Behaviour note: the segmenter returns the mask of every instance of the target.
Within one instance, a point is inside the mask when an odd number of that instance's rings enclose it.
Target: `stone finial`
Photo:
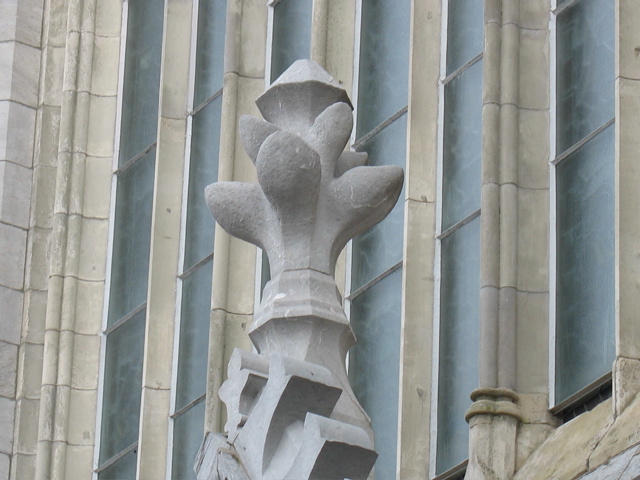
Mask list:
[[[346,92],[317,63],[303,59],[293,64],[256,102],[265,120],[245,116],[240,119],[240,134],[246,150],[256,167],[258,183],[220,182],[208,186],[205,191],[206,201],[219,224],[230,233],[267,251],[272,275],[249,333],[258,353],[235,351],[229,364],[228,377],[219,392],[227,408],[226,438],[210,437],[202,446],[197,467],[199,479],[217,480],[223,478],[222,469],[237,471],[232,478],[261,479],[367,479],[376,458],[369,418],[358,403],[349,384],[345,367],[345,355],[355,341],[333,277],[338,255],[350,239],[382,220],[396,203],[403,184],[403,169],[394,166],[366,167],[367,153],[344,151],[353,127],[352,107]]]
[[[243,115],[240,121],[240,133],[244,146],[257,169],[258,183],[220,182],[208,186],[205,193],[207,202],[219,224],[231,234],[263,248],[268,254],[272,275],[276,277],[285,270],[310,269],[333,276],[338,255],[349,240],[382,220],[395,204],[402,187],[403,170],[394,166],[366,167],[367,153],[344,151],[353,127],[352,107],[346,93],[322,68],[312,61],[302,60],[293,64],[256,102],[265,120]]]

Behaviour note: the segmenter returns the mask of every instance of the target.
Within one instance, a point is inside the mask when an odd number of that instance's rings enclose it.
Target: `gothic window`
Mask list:
[[[187,118],[190,141],[187,145],[186,201],[182,231],[183,253],[179,286],[180,292],[179,306],[177,368],[175,374],[173,402],[172,406],[173,452],[171,464],[172,478],[194,478],[193,461],[204,436],[205,399],[207,379],[208,352],[213,266],[214,220],[205,202],[203,192],[205,187],[218,180],[218,157],[220,142],[226,12],[226,0],[199,0],[195,14],[197,19],[195,27],[196,42],[195,59],[193,70],[194,83],[190,101],[191,108]]]
[[[154,176],[164,2],[160,0],[125,3],[126,27],[125,55],[121,97],[121,121],[115,177],[115,202],[107,317],[104,329],[105,343],[105,355],[102,391],[101,438],[97,472],[100,479],[130,477],[135,476],[142,381],[143,348],[144,343]]]
[[[584,395],[584,389],[609,379],[615,353],[614,334],[614,59],[614,2],[598,0],[560,0],[552,18],[555,23],[555,158],[551,161],[555,166],[552,178],[555,183],[555,225],[552,251],[555,255],[555,335],[555,356],[552,360],[553,403],[560,408]]]

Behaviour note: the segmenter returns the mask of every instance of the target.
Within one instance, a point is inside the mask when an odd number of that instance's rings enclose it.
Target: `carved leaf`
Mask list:
[[[239,125],[239,131],[242,142],[249,156],[255,165],[260,147],[268,136],[279,130],[279,128],[268,122],[249,115],[243,115],[240,120]]]
[[[342,176],[344,173],[353,168],[366,165],[368,160],[368,153],[364,152],[360,152],[344,151],[340,156],[336,164],[334,175],[335,178]]]
[[[333,189],[335,206],[341,213],[339,222],[342,228],[337,244],[346,243],[350,239],[363,232],[383,219],[391,210],[395,204],[402,189],[404,176],[402,168],[395,166],[361,166],[352,169],[333,181]]]
[[[335,167],[335,163],[349,140],[353,125],[353,118],[351,107],[345,103],[340,102],[332,105],[325,109],[316,119],[311,129],[311,133],[313,137],[313,145],[320,153],[326,163],[323,167],[327,174],[333,174]]]
[[[266,199],[258,184],[237,182],[218,182],[205,187],[205,194],[206,201],[213,215],[222,228],[232,235],[256,245],[264,249],[263,241],[265,237],[266,226],[269,219],[269,213],[266,207]]]

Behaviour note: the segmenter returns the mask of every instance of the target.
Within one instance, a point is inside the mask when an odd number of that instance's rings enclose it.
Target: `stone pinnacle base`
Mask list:
[[[330,370],[322,366],[274,354],[270,356],[235,350],[229,365],[229,377],[220,390],[220,396],[227,406],[228,418],[225,428],[229,434],[225,437],[211,433],[207,435],[198,455],[195,468],[198,480],[262,479],[267,480],[345,480],[367,480],[377,457],[369,429],[331,418],[344,392]]]

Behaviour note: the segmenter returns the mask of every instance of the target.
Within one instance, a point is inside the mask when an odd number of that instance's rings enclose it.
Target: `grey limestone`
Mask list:
[[[40,50],[19,42],[0,42],[0,65],[5,72],[10,71],[10,75],[5,74],[0,77],[0,100],[13,100],[28,106],[35,107],[37,103],[38,80],[37,75],[39,71],[40,61]]]
[[[635,450],[635,455],[631,459],[629,463],[623,473],[620,480],[637,480],[640,476],[640,448],[636,447]]]
[[[16,386],[16,379],[18,352],[18,347],[13,344],[0,341],[0,371],[3,375],[0,375],[0,396],[11,398],[15,398]]]
[[[44,2],[41,0],[3,0],[0,4],[0,41],[16,40],[31,46],[37,47],[40,45],[42,25],[42,15]]]
[[[0,223],[0,263],[3,267],[0,271],[0,285],[19,290],[23,287],[24,277],[24,270],[26,247],[26,231],[4,223]]]
[[[197,455],[195,469],[197,473],[197,480],[216,480],[220,479],[231,480],[250,480],[246,472],[238,463],[236,459],[233,455],[233,447],[227,441],[226,436],[212,432],[207,432],[202,445]]]
[[[612,458],[608,462],[580,477],[579,480],[636,480],[640,474],[640,444],[627,450]]]
[[[0,429],[0,452],[10,454],[12,453],[13,433],[15,401],[11,399],[0,397],[0,425],[3,425]]]
[[[32,167],[32,160],[34,141],[34,132],[36,116],[35,109],[13,101],[6,101],[0,101],[0,160],[6,160],[27,167]]]
[[[240,135],[247,152],[256,167],[258,183],[220,182],[206,187],[205,198],[219,225],[230,233],[267,251],[272,275],[248,333],[258,353],[236,350],[229,363],[228,378],[218,393],[227,407],[227,439],[207,436],[195,466],[199,479],[223,479],[221,465],[236,458],[235,473],[228,478],[272,479],[367,479],[377,458],[369,419],[356,399],[346,375],[345,355],[355,342],[334,277],[337,258],[348,241],[382,220],[395,205],[403,185],[403,169],[393,166],[367,167],[367,153],[344,151],[353,127],[352,107],[345,90],[315,62],[303,60],[294,63],[256,102],[264,120],[246,116],[240,119]]]
[[[9,455],[4,453],[0,453],[0,478],[9,478],[10,464],[10,457]]]
[[[0,160],[0,220],[22,228],[28,228],[30,203],[29,198],[31,190],[32,174],[32,170],[16,164]]]
[[[0,317],[0,340],[17,345],[20,341],[20,335],[22,318],[23,304],[24,297],[22,292],[4,287],[0,285],[0,304],[2,307],[2,314]]]

